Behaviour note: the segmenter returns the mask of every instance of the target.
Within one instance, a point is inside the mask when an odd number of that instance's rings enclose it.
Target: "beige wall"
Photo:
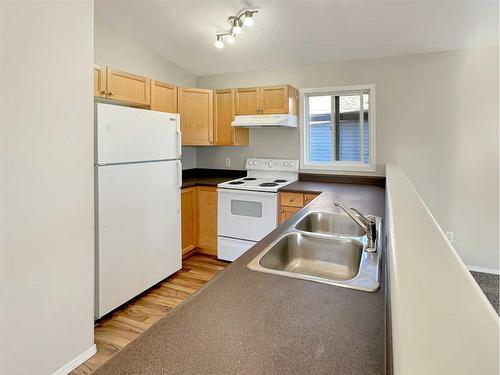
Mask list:
[[[280,84],[287,82],[299,88],[322,87],[376,83],[377,119],[377,174],[384,174],[384,164],[391,162],[400,163],[445,231],[454,231],[455,245],[467,265],[498,269],[499,258],[498,177],[498,47],[485,48],[313,65],[200,77],[197,82],[198,87],[217,88]],[[250,147],[235,147],[197,148],[197,167],[224,168],[224,158],[231,157],[232,168],[243,169],[245,158],[249,156],[299,158],[299,129],[288,130],[251,129],[250,134]]]
[[[0,1],[0,75],[2,84],[0,114],[0,374],[51,374],[84,353],[91,354],[93,349],[93,292],[94,274],[93,197],[93,101],[92,92],[93,34],[93,2],[89,0],[68,1]]]
[[[127,37],[107,23],[102,20],[98,17],[94,17],[94,62],[100,64],[169,83],[184,86],[191,87],[195,86],[196,78],[156,52],[143,46]]]

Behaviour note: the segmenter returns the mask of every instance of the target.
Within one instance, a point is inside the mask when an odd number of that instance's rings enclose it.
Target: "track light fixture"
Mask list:
[[[237,16],[230,16],[228,19],[231,28],[227,31],[221,32],[216,32],[216,40],[214,45],[219,49],[224,48],[224,39],[229,43],[233,43],[237,34],[238,36],[242,31],[242,26],[250,27],[254,25],[253,15],[259,12],[258,9],[247,9],[239,12]]]

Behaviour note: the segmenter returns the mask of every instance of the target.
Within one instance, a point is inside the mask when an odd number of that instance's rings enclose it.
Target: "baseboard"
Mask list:
[[[496,269],[482,267],[476,266],[472,266],[466,265],[467,269],[470,271],[485,273],[491,274],[500,275],[500,270]]]
[[[55,372],[54,371],[53,375],[66,375],[68,374],[80,365],[90,358],[95,354],[96,354],[97,349],[95,343],[93,346],[86,351],[75,358],[71,361]]]

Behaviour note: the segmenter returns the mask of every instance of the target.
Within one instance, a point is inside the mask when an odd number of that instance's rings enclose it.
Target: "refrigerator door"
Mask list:
[[[181,268],[180,186],[179,173],[181,167],[179,161],[157,162],[103,166],[96,167],[98,183],[97,210],[98,214],[97,227],[96,317],[100,317],[172,274]]]
[[[96,163],[100,165],[142,161],[179,159],[181,154],[180,122],[179,115],[101,103],[96,103]]]

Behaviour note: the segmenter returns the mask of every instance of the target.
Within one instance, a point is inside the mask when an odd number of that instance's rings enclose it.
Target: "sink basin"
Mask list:
[[[353,278],[358,274],[363,246],[359,241],[343,238],[333,239],[309,236],[298,233],[289,233],[278,240],[262,257],[258,263],[263,267],[271,270],[282,271],[324,278],[332,280],[348,280]]]
[[[298,231],[335,235],[350,237],[358,237],[365,236],[367,233],[348,216],[340,213],[326,212],[312,212],[301,219],[295,227]]]
[[[370,252],[363,250],[367,240],[366,233],[346,215],[340,213],[328,212],[312,212],[303,217],[297,217],[295,224],[290,225],[283,234],[268,246],[247,265],[249,269],[256,271],[353,289],[369,292],[374,292],[380,288],[381,236],[377,236],[377,252]],[[377,234],[381,229],[381,221],[380,217],[374,217],[376,221]]]

